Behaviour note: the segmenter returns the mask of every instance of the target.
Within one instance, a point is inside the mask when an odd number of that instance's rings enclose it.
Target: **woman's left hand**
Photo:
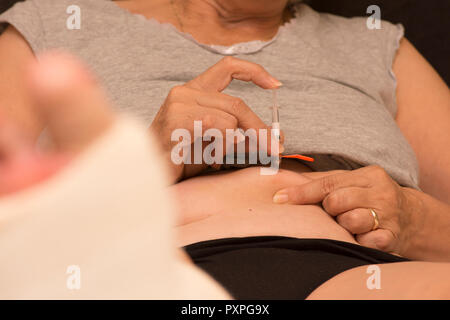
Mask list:
[[[332,216],[336,217],[337,222],[355,236],[357,241],[362,245],[389,252],[401,253],[409,233],[412,207],[411,209],[407,189],[400,186],[379,166],[370,166],[352,171],[338,171],[305,173],[304,175],[312,179],[311,182],[278,191],[274,197],[274,203],[307,204],[322,203],[324,210]]]

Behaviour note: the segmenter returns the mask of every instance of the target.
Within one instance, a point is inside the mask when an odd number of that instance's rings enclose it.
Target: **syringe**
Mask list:
[[[280,131],[279,112],[279,108],[277,100],[277,89],[273,89],[273,95],[272,116],[272,130],[273,136],[275,136],[279,141],[280,139]],[[307,161],[312,162],[314,162],[314,159],[310,157],[301,155],[299,154],[295,154],[291,155],[280,155],[280,158],[289,159],[294,159]],[[279,153],[282,153],[282,149],[281,152]]]
[[[279,140],[280,140],[280,132],[279,113],[279,108],[277,100],[277,89],[273,89],[272,92],[273,92],[273,96],[272,115],[272,131],[275,137]]]

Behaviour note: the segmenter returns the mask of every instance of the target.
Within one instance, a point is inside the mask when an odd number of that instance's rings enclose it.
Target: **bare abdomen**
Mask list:
[[[172,187],[178,200],[179,223],[177,229],[179,247],[202,241],[224,238],[235,237],[266,236],[283,236],[301,238],[316,238],[331,239],[355,243],[354,237],[343,228],[318,205],[277,205],[272,203],[272,197],[275,192],[287,186],[304,183],[308,181],[301,173],[307,170],[303,167],[294,166],[294,170],[283,170],[275,176],[260,176],[258,168],[250,168],[228,173],[191,179]]]

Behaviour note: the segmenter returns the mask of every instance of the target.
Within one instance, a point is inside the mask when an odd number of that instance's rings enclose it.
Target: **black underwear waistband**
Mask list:
[[[410,260],[377,250],[345,242],[326,239],[303,239],[274,236],[264,236],[260,237],[230,238],[205,241],[189,245],[184,248],[195,264],[209,274],[226,288],[235,299],[304,299],[313,291],[323,283],[340,273],[358,266],[408,261]]]

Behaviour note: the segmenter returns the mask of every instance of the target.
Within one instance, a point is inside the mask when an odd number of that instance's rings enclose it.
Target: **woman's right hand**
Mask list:
[[[172,149],[180,142],[171,140],[172,133],[177,129],[187,129],[194,138],[194,121],[202,121],[202,133],[211,128],[218,129],[226,138],[226,129],[255,129],[257,133],[261,129],[268,129],[268,146],[270,146],[270,129],[245,103],[242,99],[221,93],[230,83],[234,79],[250,81],[264,89],[275,89],[281,86],[280,82],[269,74],[264,68],[257,64],[231,57],[225,57],[199,76],[183,85],[177,86],[171,90],[152,123],[150,128],[158,139],[165,157],[169,162],[174,175],[174,179],[178,180],[196,175],[208,167],[202,160],[202,164],[174,164],[171,158]],[[192,138],[191,150],[193,150],[194,139]],[[226,146],[224,146],[224,155],[226,155]],[[280,137],[281,145],[284,137]],[[207,145],[203,144],[202,149]]]

